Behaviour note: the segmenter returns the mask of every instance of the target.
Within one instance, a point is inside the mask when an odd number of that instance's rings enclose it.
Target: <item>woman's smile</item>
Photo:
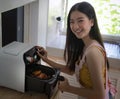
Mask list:
[[[84,30],[78,30],[76,31],[75,32],[76,36],[80,37],[82,35],[83,31]]]

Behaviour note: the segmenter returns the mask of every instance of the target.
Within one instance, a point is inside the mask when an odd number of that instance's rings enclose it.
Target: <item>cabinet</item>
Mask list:
[[[14,41],[24,42],[23,41],[23,36],[24,32],[23,34],[24,26],[23,28],[24,24],[23,26],[24,20],[24,8],[23,6],[18,8],[17,8],[4,12],[1,14],[2,24],[2,46],[4,46]]]

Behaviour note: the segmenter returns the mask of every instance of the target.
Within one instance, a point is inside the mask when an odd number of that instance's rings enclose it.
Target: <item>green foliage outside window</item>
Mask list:
[[[94,7],[96,11],[99,25],[100,25],[100,29],[101,31],[103,27],[105,29],[101,32],[104,34],[105,34],[120,35],[120,1],[116,3],[116,1],[119,1],[117,0],[93,0],[94,2]]]

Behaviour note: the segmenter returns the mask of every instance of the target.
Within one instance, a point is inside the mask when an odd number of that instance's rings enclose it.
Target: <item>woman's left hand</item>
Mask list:
[[[65,78],[64,81],[59,81],[58,88],[62,91],[60,92],[67,91],[70,86],[68,81],[69,80]]]

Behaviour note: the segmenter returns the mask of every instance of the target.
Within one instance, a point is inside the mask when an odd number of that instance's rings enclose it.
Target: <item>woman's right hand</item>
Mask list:
[[[44,48],[40,46],[36,46],[38,56],[44,61],[47,59],[47,52]]]

